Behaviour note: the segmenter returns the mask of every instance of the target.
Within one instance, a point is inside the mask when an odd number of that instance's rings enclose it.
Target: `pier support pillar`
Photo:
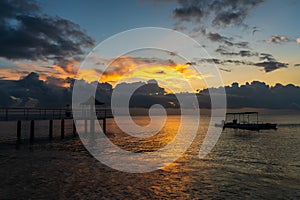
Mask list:
[[[35,122],[36,121],[32,120],[30,122],[30,143],[33,144],[34,140],[34,136],[35,126]]]
[[[84,122],[85,134],[89,133],[88,132],[87,125],[87,119],[85,119]]]
[[[94,134],[95,132],[95,121],[96,120],[92,119],[90,121],[90,134]]]
[[[17,143],[19,144],[21,141],[21,120],[18,120],[17,123]]]
[[[103,132],[106,133],[106,118],[103,118]]]
[[[65,133],[64,135],[65,127],[65,121],[63,118],[61,121],[61,139],[64,139]]]
[[[49,120],[49,139],[51,140],[53,137],[53,120]]]
[[[75,120],[73,120],[73,137],[76,137],[77,135],[76,127]]]

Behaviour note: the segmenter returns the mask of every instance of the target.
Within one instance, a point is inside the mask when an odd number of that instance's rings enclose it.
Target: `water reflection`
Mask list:
[[[281,127],[276,131],[262,131],[258,132],[248,131],[236,132],[227,128],[222,134],[217,144],[211,153],[203,159],[198,159],[198,153],[207,129],[207,118],[203,117],[196,138],[185,154],[173,163],[160,170],[149,173],[137,174],[124,173],[110,168],[97,161],[87,153],[79,140],[73,140],[50,144],[43,147],[33,146],[30,151],[25,148],[21,151],[11,150],[1,150],[0,170],[2,179],[1,185],[3,198],[29,198],[28,194],[34,197],[47,198],[97,199],[101,198],[128,199],[165,199],[169,198],[186,199],[242,199],[246,198],[253,199],[297,199],[300,195],[299,181],[300,165],[299,153],[300,127],[290,126]],[[179,116],[170,116],[165,127],[159,134],[147,139],[134,138],[120,132],[112,120],[108,120],[109,139],[117,145],[126,150],[135,152],[154,151],[164,146],[173,139],[180,123]],[[138,117],[134,119],[140,124],[147,124],[147,118]]]

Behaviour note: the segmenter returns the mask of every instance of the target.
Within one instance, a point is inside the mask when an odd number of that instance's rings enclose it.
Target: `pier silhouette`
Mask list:
[[[48,130],[48,134],[50,141],[53,137],[53,120],[60,120],[60,138],[63,139],[65,138],[65,120],[72,120],[73,132],[73,137],[77,137],[75,122],[73,118],[73,114],[77,111],[76,120],[84,120],[86,129],[87,130],[88,121],[90,121],[91,130],[93,130],[94,122],[95,117],[91,117],[91,113],[92,113],[96,116],[97,120],[103,120],[103,127],[104,134],[106,131],[106,118],[113,118],[112,112],[110,108],[96,107],[93,113],[91,110],[91,106],[85,105],[81,109],[73,110],[69,107],[57,109],[53,108],[0,108],[0,121],[16,121],[16,138],[17,144],[21,144],[22,126],[22,122],[30,122],[29,138],[30,144],[34,143],[35,138],[35,121],[39,120],[45,120],[49,121]],[[80,116],[80,118],[77,117]]]

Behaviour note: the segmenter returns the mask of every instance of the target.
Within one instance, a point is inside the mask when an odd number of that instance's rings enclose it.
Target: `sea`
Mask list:
[[[135,173],[121,172],[103,164],[88,154],[84,156],[77,154],[70,150],[68,159],[58,161],[63,166],[72,166],[65,170],[80,171],[84,176],[72,176],[76,172],[64,175],[63,171],[60,172],[62,177],[66,176],[65,180],[58,189],[48,191],[50,196],[47,196],[47,189],[43,189],[43,195],[39,198],[51,197],[81,199],[167,199],[300,199],[300,114],[290,114],[264,114],[260,116],[260,121],[278,124],[278,130],[270,130],[252,131],[227,129],[223,130],[216,144],[209,154],[203,158],[199,158],[199,151],[208,129],[210,116],[201,116],[200,123],[196,136],[186,152],[175,161],[162,168],[151,172]],[[164,147],[175,137],[180,126],[181,117],[177,115],[169,115],[163,128],[154,136],[145,139],[130,137],[122,131],[113,119],[107,119],[107,137],[116,145],[125,150],[135,152],[152,152]],[[6,159],[10,147],[12,153],[23,151],[30,155],[31,151],[25,150],[30,147],[27,140],[29,133],[29,122],[25,120],[22,124],[22,131],[23,147],[17,151],[14,147],[14,142],[16,138],[16,122],[0,122],[1,160]],[[58,139],[60,135],[60,121],[54,121],[54,142],[64,146],[66,141],[68,147],[82,145],[79,139],[69,141],[68,136],[72,136],[72,121],[68,120],[66,124],[66,134],[67,138],[62,141]],[[36,121],[36,131],[37,143],[47,143],[48,131],[48,121]],[[10,184],[1,189],[2,199],[9,198],[9,192],[23,190],[19,188],[14,191],[14,179],[10,178],[6,182]],[[154,131],[146,129],[151,120],[148,116],[133,116],[134,121],[139,125],[145,127],[145,131]],[[43,163],[37,160],[37,169],[44,169]],[[1,168],[5,170],[5,165],[10,166],[9,162],[1,162]],[[34,149],[41,148],[36,152],[43,152],[44,145],[40,145]],[[186,128],[184,134],[190,134],[190,129]],[[47,170],[50,166],[52,162],[47,162]],[[21,180],[15,176],[16,184]],[[40,177],[47,176],[44,172]],[[34,191],[40,189],[36,186]],[[85,165],[85,170],[80,168]],[[64,154],[69,151],[63,150]],[[81,187],[77,188],[80,182]],[[59,156],[55,158],[56,162]],[[71,181],[69,176],[73,177]],[[86,187],[83,193],[82,189]],[[57,167],[56,163],[53,167]]]

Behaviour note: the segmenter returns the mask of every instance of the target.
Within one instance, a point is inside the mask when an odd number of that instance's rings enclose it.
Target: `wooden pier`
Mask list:
[[[81,117],[80,121],[81,120],[85,120],[85,130],[87,130],[87,122],[90,121],[91,131],[94,127],[94,119],[91,119],[90,114],[90,109],[82,109],[73,111],[69,108],[61,109],[36,108],[35,108],[0,108],[0,121],[16,121],[16,140],[18,144],[21,143],[22,129],[22,121],[30,122],[29,138],[30,144],[33,144],[35,139],[35,122],[38,120],[45,120],[49,121],[48,131],[50,141],[53,137],[53,120],[60,120],[60,138],[63,139],[65,138],[65,120],[72,120],[72,127],[73,131],[72,135],[74,138],[77,134],[76,131],[75,122],[73,118],[73,112],[79,112]],[[106,118],[113,118],[111,109],[107,108],[95,108],[97,119],[103,121],[103,131],[106,132]]]

